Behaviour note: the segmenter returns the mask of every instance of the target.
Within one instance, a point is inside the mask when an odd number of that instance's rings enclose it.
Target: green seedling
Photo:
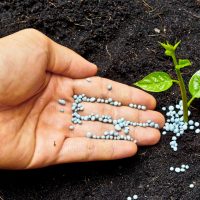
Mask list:
[[[195,73],[191,78],[189,82],[189,91],[192,97],[191,96],[189,102],[187,97],[185,84],[181,73],[181,69],[185,67],[191,66],[191,62],[187,59],[181,59],[177,60],[175,52],[180,43],[180,40],[179,42],[174,45],[174,46],[168,43],[160,43],[161,45],[165,50],[165,55],[171,57],[173,61],[175,71],[177,76],[177,80],[171,78],[171,76],[167,73],[162,71],[158,71],[151,73],[145,77],[141,80],[133,84],[143,89],[144,90],[152,92],[162,92],[167,90],[174,84],[172,83],[176,83],[179,85],[181,93],[181,97],[183,102],[183,113],[184,121],[188,123],[188,108],[192,102],[195,98],[200,98],[200,70]]]

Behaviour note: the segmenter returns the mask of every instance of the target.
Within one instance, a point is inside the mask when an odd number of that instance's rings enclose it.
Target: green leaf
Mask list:
[[[160,43],[161,45],[165,50],[172,51],[174,52],[181,42],[180,40],[179,42],[177,42],[174,46],[169,43],[170,42],[166,42],[166,44],[164,43]]]
[[[183,68],[189,66],[191,66],[191,62],[187,59],[179,59],[178,63],[179,64],[175,66],[177,70],[178,69]]]
[[[175,51],[178,46],[179,45],[181,41],[177,42],[174,46],[168,43],[169,42],[164,43],[160,43],[161,45],[165,50],[165,55],[172,57],[175,55]]]
[[[173,51],[173,46],[167,42],[166,44],[164,43],[160,43],[162,47],[166,50],[171,51]]]
[[[147,91],[154,92],[160,92],[164,91],[168,89],[173,85],[173,81],[170,76],[166,73],[161,71],[156,71],[158,72],[154,72],[148,75],[141,80],[133,84]]]
[[[181,42],[182,41],[180,41],[176,43],[173,48],[174,48],[174,52],[175,51],[177,47],[178,47]]]
[[[165,49],[169,49],[168,48],[167,44],[159,42],[161,46]]]
[[[166,56],[173,56],[174,54],[174,52],[169,50],[166,50],[165,53]]]
[[[200,70],[196,72],[191,78],[189,82],[189,90],[192,96],[196,98],[200,98]]]

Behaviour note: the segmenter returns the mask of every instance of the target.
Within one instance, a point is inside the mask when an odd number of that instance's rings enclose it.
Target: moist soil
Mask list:
[[[170,59],[164,56],[164,52],[158,43],[168,40],[169,42],[182,41],[181,45],[178,51],[178,57],[191,59],[193,66],[183,70],[184,80],[188,81],[193,73],[200,68],[200,0],[173,0],[169,1],[161,0],[117,0],[113,1],[99,0],[28,0],[24,1],[18,0],[0,0],[0,36],[4,36],[25,28],[32,27],[41,31],[56,41],[74,50],[99,66],[99,76],[106,77],[129,85],[156,70],[163,70],[175,77]],[[2,199],[11,200],[69,200],[73,199],[100,200],[122,200],[129,196],[137,194],[141,200],[145,199],[152,200],[200,200],[200,135],[189,132],[179,140],[179,151],[173,152],[169,146],[171,135],[164,136],[158,145],[151,147],[142,147],[136,156],[130,158],[114,161],[73,164],[65,164],[37,170],[21,171],[0,171],[0,195]],[[157,99],[157,110],[161,111],[162,106],[174,104],[180,100],[178,86],[173,86],[169,91],[159,94],[154,94]],[[169,166],[178,166],[182,164],[190,164],[190,169],[185,173],[177,174],[169,171]],[[196,100],[191,107],[193,119],[200,121],[200,101]],[[195,181],[195,186],[192,190],[188,185]],[[159,29],[160,33],[155,32],[155,28]]]

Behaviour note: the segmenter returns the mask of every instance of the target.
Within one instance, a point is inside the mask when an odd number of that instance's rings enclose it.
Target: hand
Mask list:
[[[134,142],[89,139],[85,137],[85,133],[89,131],[100,134],[107,130],[111,125],[94,122],[84,122],[83,125],[75,125],[74,131],[68,129],[71,124],[71,105],[73,101],[72,95],[85,93],[88,96],[92,96],[105,98],[110,97],[126,105],[131,102],[138,104],[144,104],[148,107],[149,111],[141,111],[135,110],[126,106],[118,107],[112,107],[105,104],[85,103],[85,109],[82,114],[87,114],[94,112],[101,114],[109,114],[116,118],[122,117],[134,121],[145,121],[149,119],[153,120],[163,126],[164,120],[163,116],[157,112],[151,110],[155,108],[156,103],[155,99],[150,95],[140,90],[106,79],[98,77],[91,77],[91,83],[86,81],[85,77],[94,76],[97,71],[97,67],[69,49],[57,44],[41,33],[33,29],[27,29],[4,38],[0,39],[0,125],[0,168],[9,169],[22,169],[44,167],[50,165],[62,163],[117,159],[132,156],[137,152],[137,146]],[[160,138],[160,134],[158,130],[151,128],[144,128],[138,127],[131,130],[131,135],[138,141],[138,145],[152,145],[158,142]],[[61,98],[65,98],[67,102],[65,106],[59,105],[57,101]],[[112,84],[112,91],[107,90],[107,84]],[[65,114],[58,111],[63,108],[65,109]]]

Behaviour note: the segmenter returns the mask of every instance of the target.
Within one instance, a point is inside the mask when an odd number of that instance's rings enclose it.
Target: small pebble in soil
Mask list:
[[[170,167],[170,171],[174,171],[174,167]]]
[[[112,85],[108,85],[107,88],[109,91],[112,90]]]
[[[168,132],[164,131],[163,130],[162,135],[166,135],[167,133]]]
[[[189,125],[193,125],[194,123],[194,121],[193,120],[189,120],[188,123]]]
[[[194,188],[194,184],[193,183],[189,185],[190,188]]]
[[[196,129],[195,132],[195,133],[199,134],[197,133],[200,133],[200,129]]]
[[[58,102],[60,105],[66,105],[66,100],[62,99],[59,99]]]
[[[189,169],[189,165],[185,165],[185,168],[188,169]]]
[[[165,111],[166,111],[166,107],[162,107],[162,110]]]
[[[135,200],[138,199],[138,195],[133,195],[133,199]]]
[[[154,28],[155,33],[160,33],[160,29],[156,28]]]
[[[177,173],[181,172],[181,169],[178,167],[176,167],[174,171]]]

